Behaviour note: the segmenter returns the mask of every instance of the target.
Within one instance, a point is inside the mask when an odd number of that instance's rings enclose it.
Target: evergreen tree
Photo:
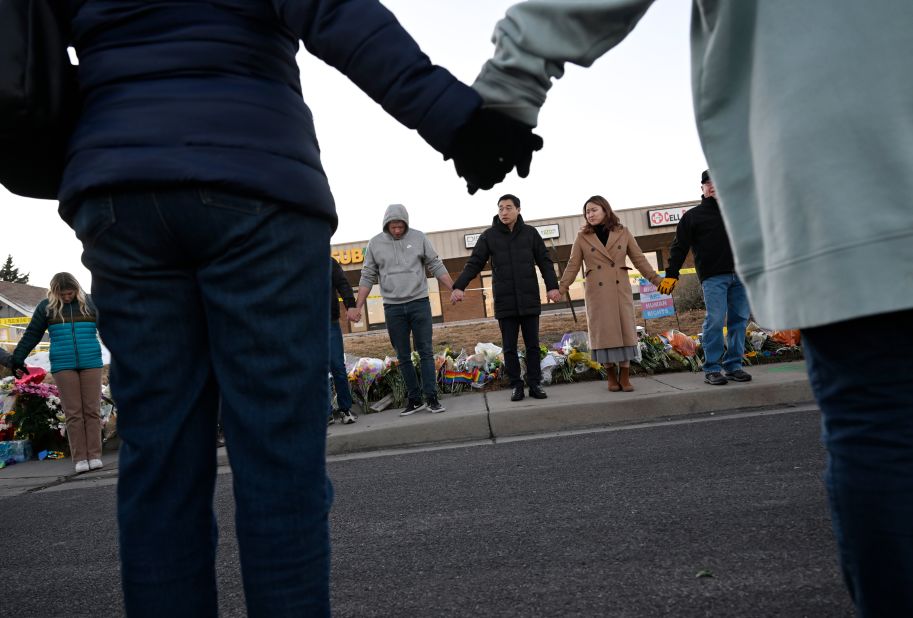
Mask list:
[[[9,254],[2,268],[0,268],[0,281],[26,284],[29,280],[29,274],[21,275],[19,273],[19,269],[14,266],[13,263],[12,256]]]

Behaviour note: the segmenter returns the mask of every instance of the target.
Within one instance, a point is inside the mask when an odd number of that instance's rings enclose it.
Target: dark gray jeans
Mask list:
[[[390,340],[396,351],[400,369],[408,391],[409,401],[420,402],[424,391],[426,400],[437,398],[436,376],[432,346],[432,315],[428,297],[400,304],[384,304],[385,319]],[[421,387],[412,360],[412,347],[410,343],[410,333],[413,345],[420,357]]]

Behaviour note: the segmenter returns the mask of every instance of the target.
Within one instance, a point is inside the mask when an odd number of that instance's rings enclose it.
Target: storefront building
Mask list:
[[[659,270],[664,269],[669,257],[669,248],[675,236],[675,228],[683,213],[697,205],[699,200],[625,210],[616,212],[622,222],[634,235],[649,261]],[[463,302],[451,306],[448,291],[439,289],[437,279],[428,279],[433,318],[437,322],[449,322],[493,317],[493,299],[491,295],[491,270],[485,270],[468,285]],[[525,221],[527,225],[535,226],[543,238],[560,275],[564,270],[576,235],[585,222],[583,214]],[[488,226],[467,228],[436,232],[423,231],[442,259],[452,278],[456,279],[470,255],[478,237]],[[342,266],[350,283],[356,288],[359,280],[367,241],[331,245],[331,254]],[[383,305],[378,286],[374,286],[368,299],[362,322],[350,325],[343,317],[341,321],[343,332],[357,332],[384,327]],[[583,306],[583,275],[582,270],[569,292],[575,306]],[[545,289],[540,277],[540,288],[543,311],[568,308],[567,301],[552,305],[547,302]],[[632,288],[636,293],[636,279],[632,278]]]

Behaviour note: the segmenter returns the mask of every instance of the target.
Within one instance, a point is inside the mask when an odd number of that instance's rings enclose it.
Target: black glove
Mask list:
[[[457,174],[466,180],[468,193],[473,194],[479,189],[488,190],[501,181],[516,166],[518,175],[522,178],[528,177],[533,152],[542,149],[543,139],[532,132],[531,127],[492,109],[478,108],[469,121],[457,131],[451,151]]]
[[[14,375],[18,376],[20,371],[26,373],[28,372],[27,368],[23,361],[15,358],[11,358],[9,362],[10,369]]]

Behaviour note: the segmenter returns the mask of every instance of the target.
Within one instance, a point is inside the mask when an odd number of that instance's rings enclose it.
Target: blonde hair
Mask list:
[[[47,295],[49,302],[47,309],[47,315],[51,318],[62,318],[62,311],[64,303],[61,298],[62,293],[68,291],[75,291],[81,314],[86,316],[90,315],[90,311],[87,302],[85,293],[78,281],[72,274],[65,272],[54,274],[50,282]]]

